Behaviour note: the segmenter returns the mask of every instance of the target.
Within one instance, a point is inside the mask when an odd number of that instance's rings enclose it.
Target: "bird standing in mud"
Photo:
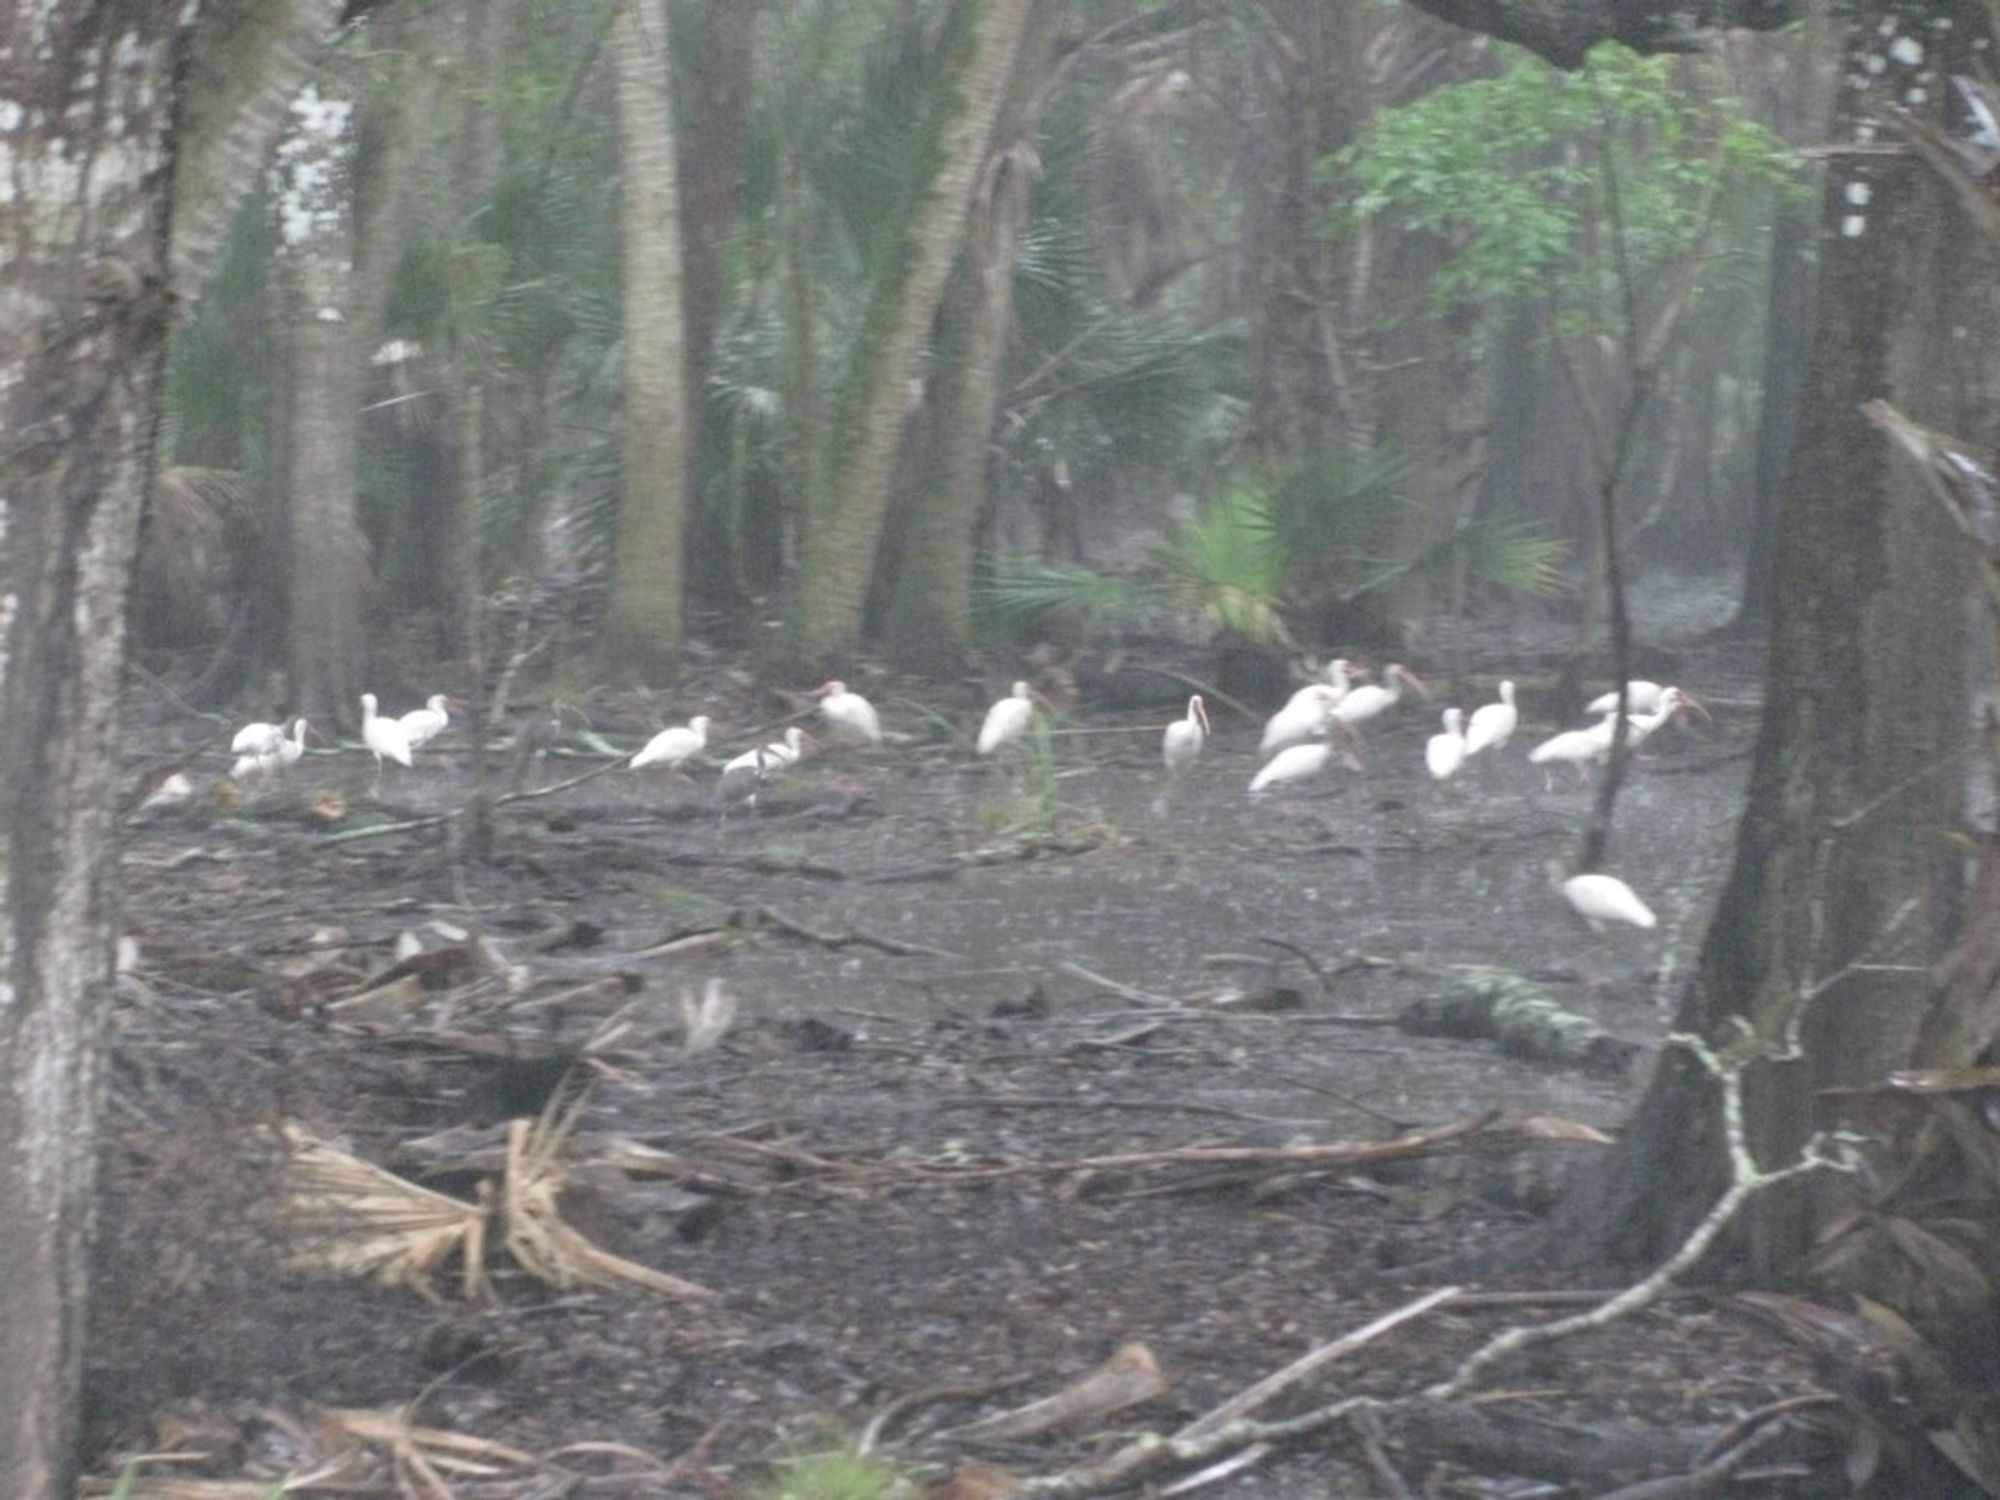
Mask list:
[[[231,768],[230,775],[233,780],[242,781],[253,775],[267,777],[294,764],[302,756],[308,727],[307,720],[301,716],[294,723],[291,736],[286,738],[281,734],[274,747],[241,754]],[[269,740],[260,738],[258,743],[269,745]],[[252,729],[272,727],[253,725]],[[247,730],[237,736],[240,742]]]
[[[1510,680],[1503,680],[1498,687],[1499,701],[1483,705],[1474,711],[1465,731],[1465,754],[1468,759],[1490,749],[1496,751],[1505,747],[1518,726],[1519,714],[1515,702],[1515,684]]]
[[[1019,740],[1026,732],[1034,716],[1034,702],[1030,684],[1025,681],[1015,681],[1010,695],[997,701],[988,709],[976,741],[976,751],[980,756],[990,755],[1006,744]]]
[[[1325,739],[1304,744],[1295,744],[1279,752],[1253,777],[1248,789],[1252,796],[1259,796],[1274,787],[1291,785],[1315,777],[1326,770],[1333,757],[1333,749]]]
[[[868,699],[850,690],[839,680],[829,680],[814,691],[821,700],[820,711],[837,737],[871,745],[878,745],[883,741],[878,713]]]
[[[448,708],[451,702],[445,694],[431,695],[424,707],[404,713],[398,721],[404,732],[411,750],[420,748],[441,733],[449,724]]]
[[[409,769],[413,763],[409,739],[400,722],[377,714],[377,697],[371,693],[361,694],[360,703],[363,711],[362,734],[363,742],[375,757],[376,775],[370,794],[380,789],[385,759]]]
[[[1468,737],[1464,731],[1462,710],[1454,706],[1443,711],[1443,731],[1430,737],[1426,744],[1425,755],[1426,766],[1432,778],[1442,788],[1460,769],[1469,753]]]
[[[1162,753],[1168,780],[1152,804],[1155,816],[1164,816],[1168,809],[1170,794],[1181,776],[1200,756],[1210,731],[1204,702],[1200,694],[1190,696],[1185,717],[1166,726],[1162,738]]]
[[[661,763],[677,773],[681,765],[706,747],[711,720],[708,715],[695,715],[686,725],[670,727],[653,736],[628,762],[629,769],[638,769]]]

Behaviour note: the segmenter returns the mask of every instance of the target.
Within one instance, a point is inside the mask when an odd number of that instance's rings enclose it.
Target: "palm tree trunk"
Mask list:
[[[175,142],[170,273],[179,317],[189,316],[218,260],[237,211],[253,188],[287,122],[287,111],[338,28],[346,0],[261,0],[214,8],[220,15],[200,29],[187,78],[187,98]]]
[[[1015,248],[1027,219],[1031,184],[1041,167],[1032,141],[1038,124],[1058,8],[1047,0],[1036,0],[999,122],[997,148],[988,157],[975,193],[964,259],[961,263],[964,295],[950,298],[940,318],[959,325],[958,336],[940,335],[940,349],[956,344],[957,359],[940,375],[931,424],[930,471],[913,499],[887,627],[890,649],[899,663],[914,670],[944,673],[960,665],[970,634],[972,568],[979,523],[987,503],[987,483],[1003,354],[1011,331]]]
[[[290,341],[288,461],[282,493],[290,521],[286,658],[297,711],[331,723],[354,724],[362,640],[360,621],[368,561],[355,510],[355,463],[360,353],[353,319],[355,291],[351,171],[354,139],[352,102],[308,87],[292,105],[288,133],[275,166],[272,200]]]
[[[939,146],[936,171],[908,232],[903,260],[906,272],[880,286],[864,331],[858,370],[860,415],[851,433],[834,433],[839,449],[827,475],[826,503],[813,506],[803,536],[800,577],[784,648],[792,667],[813,666],[850,653],[859,642],[912,382],[916,378],[943,291],[964,237],[968,208],[1035,0],[980,0],[972,44],[960,80],[960,105]]]
[[[624,193],[622,222],[624,362],[621,492],[610,591],[599,646],[602,665],[617,674],[662,682],[675,671],[681,635],[689,432],[680,207],[670,86],[670,52],[666,10],[659,0],[621,0],[612,35]]]
[[[164,166],[187,8],[140,0],[51,0],[0,9],[0,90],[13,114],[6,131],[8,317],[0,323],[0,430],[6,480],[0,500],[0,1205],[0,1494],[12,1500],[57,1500],[75,1493],[86,1274],[116,906],[116,854],[110,838],[126,598],[155,423],[169,315]]]

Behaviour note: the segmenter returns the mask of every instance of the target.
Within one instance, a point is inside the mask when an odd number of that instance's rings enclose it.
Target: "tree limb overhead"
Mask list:
[[[1776,30],[1798,14],[1797,0],[1576,0],[1408,0],[1412,5],[1453,25],[1521,45],[1559,67],[1575,70],[1595,44],[1613,39],[1640,53],[1690,52],[1706,48],[1715,32],[1726,29]]]

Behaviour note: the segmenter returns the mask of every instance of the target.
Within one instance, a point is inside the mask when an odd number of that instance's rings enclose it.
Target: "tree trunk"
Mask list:
[[[670,87],[670,43],[665,7],[660,0],[620,0],[613,36],[621,168],[624,356],[620,502],[609,596],[599,644],[601,663],[614,674],[661,683],[676,669],[681,635],[689,428],[679,193]]]
[[[964,295],[948,298],[939,321],[958,324],[957,337],[941,332],[940,346],[955,346],[958,358],[938,378],[931,416],[929,470],[914,497],[887,627],[890,648],[898,663],[914,670],[943,674],[961,665],[970,635],[973,561],[980,519],[986,508],[994,422],[1003,359],[1012,328],[1014,258],[1027,219],[1031,185],[1041,166],[1034,144],[1059,8],[1048,0],[1036,0],[998,124],[997,145],[979,176],[961,270]]]
[[[286,659],[296,711],[327,723],[356,724],[363,594],[368,574],[365,544],[355,516],[355,473],[360,354],[354,317],[355,288],[352,201],[353,105],[308,85],[292,106],[288,132],[273,168],[272,206],[276,222],[276,250],[289,325],[290,365],[287,387],[290,437],[283,493],[290,524]]]
[[[907,232],[902,271],[879,287],[860,337],[862,354],[855,367],[860,411],[850,430],[835,429],[836,454],[827,472],[826,504],[816,504],[806,519],[799,584],[789,621],[786,652],[793,667],[825,664],[847,655],[857,646],[891,488],[899,440],[938,303],[964,235],[968,208],[1034,0],[979,0],[974,38],[961,75],[959,108],[938,147],[936,172]]]
[[[748,134],[754,40],[760,0],[704,0],[693,75],[695,99],[691,117],[684,114],[688,148],[682,152],[682,197],[686,219],[684,276],[689,408],[689,451],[705,455],[704,471],[719,472],[731,464],[726,445],[708,436],[705,399],[714,362],[713,346],[729,290],[723,274],[722,248],[736,224]],[[730,527],[733,505],[704,506],[690,540],[690,573],[697,596],[722,601],[734,595],[737,565]]]
[[[1820,308],[1799,433],[1782,499],[1774,629],[1764,716],[1736,858],[1673,1028],[1726,1043],[1739,1017],[1775,1050],[1794,1037],[1802,1046],[1796,1060],[1759,1062],[1748,1077],[1751,1146],[1767,1167],[1787,1160],[1816,1125],[1816,1090],[1873,1081],[1906,1057],[1926,1007],[1925,966],[1943,950],[1958,857],[1945,839],[1963,780],[1953,757],[1962,736],[1961,610],[1937,604],[1963,594],[1958,543],[1934,505],[1903,477],[1856,411],[1861,400],[1894,391],[1948,427],[1963,373],[1951,368],[1952,328],[1969,317],[1944,188],[1913,158],[1865,157],[1838,161],[1830,172],[1820,234]],[[1716,1197],[1723,1174],[1713,1084],[1684,1053],[1670,1048],[1622,1141],[1601,1170],[1567,1198],[1538,1240],[1543,1259],[1566,1264],[1653,1258],[1685,1234]],[[1834,1201],[1832,1188],[1803,1182],[1760,1198],[1737,1245],[1759,1277],[1781,1277],[1806,1250]],[[1875,29],[1892,7],[1863,7],[1845,74],[1865,79],[1863,56],[1893,54]],[[1952,35],[1963,45],[1980,19],[1961,3]],[[1907,88],[1906,64],[1892,60],[1883,87]],[[1845,99],[1839,139],[1865,116]]]
[[[338,28],[345,0],[236,0],[210,8],[217,14],[197,32],[175,144],[170,272],[179,317],[191,314],[218,260],[236,215],[283,132],[291,105]]]
[[[185,8],[131,0],[48,1],[0,10],[0,97],[10,198],[2,230],[9,315],[0,322],[0,433],[6,459],[0,489],[0,1205],[0,1494],[11,1500],[58,1500],[74,1493],[86,1264],[116,892],[109,828],[126,589],[150,453],[170,308],[163,194],[167,119],[175,94]]]

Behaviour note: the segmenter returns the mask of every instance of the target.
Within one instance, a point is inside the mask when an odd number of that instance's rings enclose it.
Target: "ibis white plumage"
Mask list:
[[[1209,733],[1209,725],[1203,698],[1198,694],[1190,696],[1185,717],[1168,725],[1162,736],[1162,752],[1167,771],[1173,775],[1179,775],[1199,757]]]
[[[1425,757],[1427,769],[1434,780],[1442,784],[1458,772],[1470,752],[1461,709],[1454,707],[1445,709],[1442,716],[1443,731],[1430,737],[1426,744]]]
[[[1010,695],[997,701],[988,709],[976,741],[976,752],[983,756],[994,752],[1004,745],[1020,738],[1026,731],[1033,717],[1034,705],[1030,685],[1024,681],[1015,681]]]
[[[1496,751],[1505,747],[1518,726],[1519,716],[1515,701],[1515,684],[1510,680],[1503,680],[1498,687],[1499,701],[1483,705],[1474,711],[1465,731],[1465,755],[1469,758],[1490,749]]]
[[[445,694],[436,694],[429,697],[425,706],[405,713],[398,720],[412,750],[420,748],[441,733],[448,726],[450,701]]]
[[[724,765],[717,785],[716,800],[726,808],[731,803],[741,801],[754,808],[757,796],[763,787],[782,771],[795,764],[803,754],[804,732],[794,725],[781,743],[759,746],[734,757]]]
[[[1268,757],[1287,747],[1307,742],[1324,733],[1333,710],[1342,701],[1343,691],[1324,683],[1314,683],[1297,690],[1282,708],[1267,721],[1260,744],[1260,754]]]
[[[1592,872],[1566,876],[1560,864],[1552,862],[1547,866],[1550,882],[1570,907],[1597,932],[1603,933],[1610,924],[1626,925],[1642,929],[1653,929],[1657,924],[1657,917],[1623,880],[1607,874]]]
[[[1255,775],[1249,785],[1250,794],[1258,795],[1273,787],[1291,785],[1315,777],[1326,770],[1333,757],[1332,747],[1324,739],[1307,743],[1292,745],[1280,751]]]
[[[1366,669],[1358,667],[1347,658],[1335,658],[1325,669],[1325,683],[1335,691],[1335,701],[1346,696],[1355,685],[1354,679],[1366,676]]]
[[[1590,776],[1589,767],[1606,754],[1610,743],[1614,715],[1607,715],[1600,724],[1586,728],[1561,732],[1532,747],[1528,756],[1530,763],[1542,767],[1545,789],[1552,789],[1554,768],[1558,764],[1570,764],[1580,783],[1588,783]]]
[[[1626,685],[1626,710],[1628,714],[1649,713],[1655,710],[1665,689],[1660,684],[1645,680],[1629,680]],[[1608,714],[1617,711],[1618,695],[1615,689],[1594,699],[1586,705],[1585,712],[1594,715]]]
[[[232,740],[231,753],[240,756],[254,756],[275,754],[286,739],[284,728],[278,724],[260,721],[250,723],[238,731]]]
[[[821,699],[820,711],[834,733],[840,737],[872,745],[879,745],[883,739],[879,717],[873,705],[863,696],[849,690],[841,680],[830,680],[814,691]]]
[[[794,725],[787,728],[781,741],[767,744],[762,748],[774,771],[787,769],[798,764],[805,754],[806,737],[802,728]]]
[[[377,697],[371,693],[361,694],[360,703],[363,711],[362,736],[364,744],[373,753],[376,763],[376,785],[379,786],[385,758],[407,768],[413,765],[409,740],[399,720],[387,718],[377,714]]]
[[[678,772],[681,765],[706,747],[711,720],[708,715],[695,715],[685,725],[670,727],[653,736],[629,761],[629,769],[639,769],[658,763]]]
[[[1399,664],[1391,664],[1384,669],[1382,684],[1363,684],[1354,688],[1338,701],[1331,710],[1333,718],[1350,726],[1355,726],[1378,717],[1399,702],[1405,686],[1413,688],[1422,696],[1429,698],[1429,689],[1415,674]]]
[[[274,748],[264,751],[240,755],[229,772],[232,779],[242,781],[254,775],[267,777],[295,763],[303,754],[305,737],[308,731],[308,722],[303,716],[294,721],[291,736],[280,735]]]

